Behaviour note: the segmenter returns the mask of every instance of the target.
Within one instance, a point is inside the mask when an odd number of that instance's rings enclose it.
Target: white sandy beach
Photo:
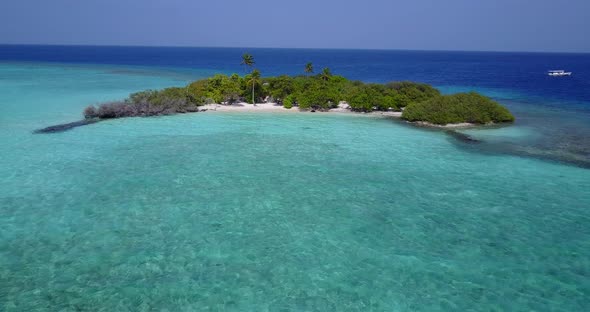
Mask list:
[[[213,104],[208,104],[200,107],[200,111],[209,111],[232,112],[240,111],[251,112],[275,112],[279,111],[284,112],[300,112],[300,110],[296,108],[288,109],[285,108],[281,105],[274,103],[258,103],[255,105],[249,103],[245,103],[236,103],[231,105]]]
[[[276,103],[258,103],[255,105],[248,103],[242,102],[230,105],[218,104],[210,104],[199,107],[199,111],[216,112],[259,112],[263,113],[268,112],[295,113],[309,113],[312,111],[306,110],[300,110],[299,108],[295,107],[288,109]],[[341,103],[338,108],[331,109],[328,111],[318,111],[318,113],[330,113],[351,114],[361,116],[376,116],[391,117],[401,119],[402,112],[390,111],[376,111],[367,113],[351,111],[347,104]],[[441,125],[424,122],[407,122],[417,126],[439,128],[453,129],[470,128],[477,126],[471,123],[461,123]]]
[[[243,102],[230,105],[212,104],[205,105],[200,107],[200,111],[236,112],[275,112],[298,113],[308,113],[311,112],[307,110],[303,111],[296,107],[289,109],[285,108],[281,105],[274,103],[258,103],[255,105]],[[400,118],[402,113],[400,112],[385,112],[377,111],[369,113],[361,113],[352,111],[345,105],[340,104],[338,108],[331,109],[327,112],[334,113],[342,113],[364,115],[373,115],[386,116]]]

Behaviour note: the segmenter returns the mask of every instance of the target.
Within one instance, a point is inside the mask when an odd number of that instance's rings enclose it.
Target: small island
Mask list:
[[[464,123],[479,124],[510,122],[514,121],[514,116],[504,107],[489,98],[474,92],[449,95],[441,95],[438,90],[427,84],[408,82],[393,82],[382,84],[372,83],[368,84],[358,81],[352,81],[340,76],[332,75],[325,69],[321,74],[313,76],[283,76],[263,78],[255,71],[243,77],[234,74],[230,76],[219,74],[209,78],[196,81],[184,87],[174,87],[161,90],[149,90],[131,94],[126,100],[87,107],[83,112],[86,119],[103,119],[127,117],[167,115],[180,113],[195,112],[222,106],[234,106],[239,107],[249,103],[255,106],[267,103],[287,109],[297,108],[302,111],[341,111],[347,109],[353,112],[399,112],[400,118],[413,122],[426,122],[439,125]]]
[[[405,108],[401,118],[411,122],[418,122],[427,123],[435,125],[482,124],[512,122],[516,119],[505,107],[487,97],[474,92],[468,93],[461,93],[450,95],[444,95],[433,97],[421,102],[416,102],[409,105]]]
[[[107,119],[129,117],[146,117],[213,110],[228,111],[269,111],[350,112],[379,114],[399,118],[418,125],[445,127],[455,127],[512,122],[516,119],[505,107],[487,97],[474,92],[449,95],[443,95],[436,89],[428,84],[411,82],[367,83],[349,80],[344,77],[332,74],[328,68],[324,68],[320,73],[313,75],[313,66],[309,62],[305,68],[305,75],[293,76],[262,77],[259,71],[255,69],[243,76],[237,74],[229,75],[218,74],[212,77],[195,81],[183,87],[172,87],[159,90],[149,90],[133,93],[126,100],[89,106],[83,111],[84,121],[49,127],[36,132],[57,132]],[[243,64],[248,64],[248,58],[245,54]]]

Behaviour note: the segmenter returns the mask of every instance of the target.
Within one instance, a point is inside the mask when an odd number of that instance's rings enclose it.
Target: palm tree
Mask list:
[[[329,68],[328,69],[327,67],[323,69],[321,74],[320,75],[321,79],[323,79],[325,81],[329,80],[329,79],[332,75]]]
[[[239,64],[242,65],[252,67],[255,63],[254,59],[252,55],[248,53],[244,53],[242,56],[242,62]],[[244,67],[245,72],[246,71],[246,67]]]
[[[304,70],[306,74],[314,73],[313,72],[313,66],[312,62],[308,62],[305,66],[305,69]]]
[[[260,83],[260,79],[261,75],[259,70],[255,69],[254,69],[250,75],[250,77],[248,81],[251,85],[252,83],[252,101],[254,105],[255,106],[256,106],[255,97],[255,86]]]

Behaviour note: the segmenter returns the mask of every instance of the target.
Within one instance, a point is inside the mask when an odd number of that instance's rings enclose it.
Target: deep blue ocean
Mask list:
[[[586,311],[590,310],[590,54],[222,48],[193,48],[0,45],[0,311]],[[245,73],[239,62],[243,53],[251,53],[263,75],[302,74],[305,63],[312,62],[317,71],[328,66],[334,74],[368,82],[408,80],[430,83],[446,93],[475,90],[491,97],[508,107],[518,119],[512,126],[460,130],[483,141],[479,144],[464,144],[442,131],[413,127],[399,121],[358,114],[209,112],[171,116],[109,120],[56,134],[33,134],[34,129],[81,119],[81,112],[86,105],[125,98],[130,92],[176,86],[217,73]],[[571,70],[571,77],[548,77],[547,70]]]
[[[431,51],[376,50],[289,49],[150,47],[68,46],[38,46],[0,45],[0,61],[19,62],[42,62],[62,64],[93,64],[133,66],[149,68],[178,70],[182,72],[241,73],[240,61],[242,53],[249,52],[255,56],[256,66],[267,76],[286,74],[302,74],[303,65],[312,61],[317,70],[328,66],[334,73],[353,79],[368,82],[381,82],[407,80],[423,82],[438,86],[460,86],[470,88],[488,88],[512,91],[523,96],[555,101],[554,105],[570,109],[588,110],[590,99],[590,54],[554,53],[464,52]],[[556,79],[545,74],[551,69],[566,69],[574,74],[564,79]]]

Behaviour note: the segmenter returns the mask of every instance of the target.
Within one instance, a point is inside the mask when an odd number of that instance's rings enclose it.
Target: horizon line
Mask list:
[[[138,45],[132,44],[128,45],[108,44],[82,44],[40,43],[0,43],[0,46],[42,46],[65,47],[118,47],[141,48],[209,48],[232,49],[268,49],[287,50],[291,49],[310,50],[332,50],[365,51],[397,51],[420,52],[461,52],[484,53],[527,53],[550,54],[590,54],[590,51],[586,52],[572,51],[536,51],[514,50],[461,50],[429,49],[392,48],[325,48],[293,47],[256,47],[220,46],[201,46],[179,45]]]

